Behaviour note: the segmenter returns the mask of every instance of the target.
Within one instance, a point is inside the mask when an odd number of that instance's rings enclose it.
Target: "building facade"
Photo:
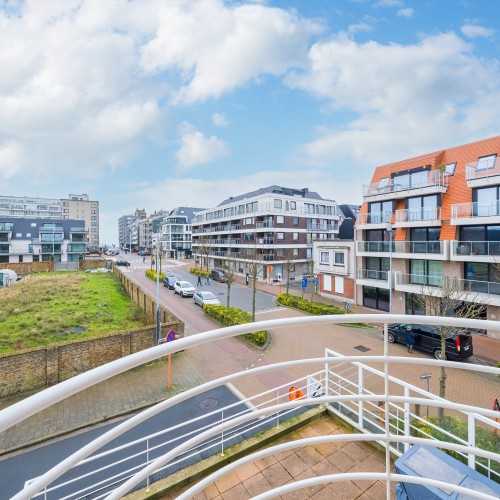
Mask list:
[[[88,233],[83,220],[64,220],[32,218],[33,219],[0,217],[0,263],[44,262],[49,261],[53,258],[55,262],[78,262],[80,257],[84,257],[87,251]]]
[[[167,257],[180,259],[191,258],[192,254],[192,223],[197,213],[206,210],[201,208],[185,207],[177,207],[169,212],[165,217],[164,215],[161,226],[161,244],[164,252]]]
[[[356,281],[358,302],[366,306],[394,313],[423,314],[421,296],[443,294],[446,289],[467,292],[471,302],[485,304],[485,318],[496,319],[500,317],[500,198],[500,136],[416,157],[376,168],[371,183],[364,187],[364,201],[357,222],[357,276]],[[487,332],[498,337],[498,332]]]
[[[74,194],[69,194],[68,198],[60,200],[62,212],[62,219],[83,220],[89,232],[89,236],[88,247],[90,251],[96,251],[100,245],[99,238],[99,201],[95,200],[90,200],[87,194],[78,195]]]
[[[312,272],[313,244],[314,240],[333,241],[338,233],[341,216],[336,201],[324,199],[318,194],[307,189],[295,189],[274,185],[225,200],[215,208],[204,210],[197,213],[192,225],[193,253],[199,264],[205,267],[232,266],[236,272],[245,274],[257,269],[257,278],[264,281],[275,282],[287,274],[292,279]]]
[[[138,251],[140,238],[139,231],[139,221],[147,217],[144,209],[136,209],[135,214],[131,215],[124,215],[119,218],[118,223],[118,243],[120,248],[130,250],[134,249]]]
[[[6,217],[27,218],[62,219],[61,200],[44,198],[30,197],[0,196],[0,217]]]
[[[153,237],[154,233],[157,233],[160,226],[162,222],[164,215],[164,211],[160,210],[159,212],[152,215],[143,219],[137,219],[138,229],[138,235],[139,239],[138,244],[138,248],[141,250],[146,250],[151,251],[153,247]]]

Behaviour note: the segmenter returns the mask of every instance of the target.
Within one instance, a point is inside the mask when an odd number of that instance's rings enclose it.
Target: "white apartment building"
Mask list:
[[[89,231],[89,237],[88,246],[89,250],[97,250],[99,246],[99,201],[95,200],[90,200],[87,194],[78,195],[74,194],[70,194],[68,198],[60,200],[62,208],[62,219],[84,220],[86,229]]]
[[[194,218],[197,213],[206,210],[201,208],[185,207],[177,207],[169,212],[163,219],[161,227],[161,241],[162,247],[167,257],[180,259],[191,258],[192,254],[192,223]]]
[[[224,200],[217,207],[200,211],[196,214],[192,226],[192,240],[193,254],[200,265],[211,267],[233,265],[237,273],[247,274],[252,266],[258,266],[258,279],[273,282],[284,276],[284,264],[293,261],[290,277],[295,278],[312,272],[313,242],[317,240],[330,241],[335,240],[339,230],[339,222],[342,216],[335,201],[322,198],[318,193],[303,189],[296,189],[273,185]]]

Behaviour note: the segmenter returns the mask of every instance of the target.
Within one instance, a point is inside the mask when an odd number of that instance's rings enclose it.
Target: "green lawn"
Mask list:
[[[0,288],[0,353],[97,336],[144,326],[142,311],[130,300],[121,283],[112,273],[66,273],[45,273],[33,276],[10,287]]]

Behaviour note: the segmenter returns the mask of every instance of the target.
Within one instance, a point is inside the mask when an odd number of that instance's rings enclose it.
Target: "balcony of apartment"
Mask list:
[[[470,301],[493,306],[500,306],[500,282],[493,282],[478,280],[468,279],[450,278],[453,284],[453,288],[459,293],[463,293]]]
[[[357,229],[386,229],[391,222],[393,216],[392,212],[376,212],[374,213],[369,213],[359,214],[357,220]]]
[[[358,269],[356,272],[356,284],[381,288],[389,288],[389,271],[383,271],[364,269]]]
[[[86,252],[86,245],[84,244],[68,244],[67,247],[67,253],[70,254],[85,254]]]
[[[397,178],[389,179],[363,186],[364,199],[371,202],[378,201],[391,200],[417,196],[423,196],[433,194],[446,193],[448,186],[448,178],[441,171],[433,170],[428,172],[427,179],[410,182],[403,182]]]
[[[390,257],[392,252],[392,258],[408,259],[413,258],[432,260],[447,260],[449,255],[449,247],[447,241],[393,241],[391,246],[391,241],[357,241],[357,256],[363,256]]]
[[[185,499],[197,498],[282,498],[386,498],[481,498],[487,500],[499,499],[500,463],[497,412],[492,409],[490,394],[496,395],[498,367],[438,360],[417,353],[406,355],[404,347],[389,343],[388,334],[371,335],[369,356],[343,354],[344,344],[353,345],[348,332],[335,326],[350,322],[383,324],[386,332],[390,323],[401,322],[460,328],[495,328],[496,322],[455,318],[375,314],[304,317],[277,319],[203,332],[136,353],[76,376],[13,404],[0,412],[0,433],[29,428],[31,419],[44,419],[44,409],[59,403],[68,405],[101,382],[111,383],[114,377],[140,366],[143,370],[171,353],[178,380],[191,366],[195,349],[204,349],[213,375],[206,384],[190,379],[179,392],[172,391],[167,398],[116,424],[113,428],[99,427],[93,440],[74,452],[68,451],[40,469],[27,460],[23,465],[24,476],[3,496],[19,498],[123,498],[134,489],[133,498],[162,497]],[[220,351],[217,342],[251,332],[268,330],[276,333],[271,349],[280,349],[280,362],[247,369],[236,360],[216,372],[211,354]],[[438,380],[443,366],[448,374],[446,398],[438,397]],[[290,338],[303,338],[300,356],[287,350]],[[436,418],[441,408],[453,426]],[[198,406],[203,409],[200,416],[183,410]],[[164,425],[165,417],[180,414],[168,425]],[[225,392],[228,385],[236,390],[226,399]],[[398,481],[405,489],[394,492]],[[162,428],[153,427],[158,419]],[[205,370],[204,362],[197,369]]]
[[[12,236],[13,227],[13,223],[0,222],[0,242],[8,242],[11,240]]]
[[[71,227],[69,231],[71,235],[72,234],[88,234],[90,230],[83,227]]]
[[[260,229],[273,228],[274,226],[274,222],[273,220],[269,220],[267,221],[257,221],[256,224],[256,229]]]
[[[451,242],[451,251],[450,260],[459,261],[469,261],[491,263],[500,263],[500,241],[459,241],[455,240]]]
[[[404,292],[425,295],[430,295],[438,297],[443,296],[443,286],[444,288],[446,278],[440,275],[409,274],[405,273],[399,272],[395,272],[395,280],[394,288],[395,290]]]
[[[311,244],[315,241],[326,242],[336,241],[337,239],[334,234],[314,234],[310,235],[308,235],[308,242],[306,243]],[[310,236],[310,242],[309,240],[309,236]]]
[[[257,237],[255,241],[255,245],[259,247],[262,246],[269,246],[274,245],[275,241],[275,238],[273,237],[267,236],[265,237]]]
[[[452,205],[451,216],[450,223],[456,225],[494,224],[500,224],[500,200],[492,200],[491,202],[483,203],[474,202]]]
[[[424,207],[417,209],[412,209],[396,210],[394,227],[441,227],[441,208],[436,206],[437,207]]]
[[[500,158],[494,156],[482,159],[477,162],[466,164],[466,174],[467,184],[469,188],[481,187],[500,184]]]
[[[33,247],[34,246],[30,245],[27,247],[21,247],[19,248],[6,246],[8,247],[6,249],[4,245],[0,245],[0,255],[31,255],[35,252],[33,252]]]

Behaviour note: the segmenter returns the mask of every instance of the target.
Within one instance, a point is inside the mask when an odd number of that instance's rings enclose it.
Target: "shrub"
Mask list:
[[[191,268],[190,271],[190,273],[205,278],[211,274],[210,271],[205,271],[201,269],[195,268]]]
[[[220,305],[210,305],[208,304],[203,307],[204,312],[209,316],[217,321],[224,326],[233,326],[252,322],[252,318],[250,314],[240,309],[231,307],[230,308]],[[252,343],[258,346],[263,346],[267,341],[268,331],[258,331],[242,335]]]
[[[315,315],[331,315],[346,314],[345,309],[334,305],[317,302],[312,302],[306,299],[292,295],[288,295],[284,293],[277,296],[277,302],[282,305],[295,308],[309,313]],[[346,326],[352,326],[369,327],[370,325],[363,323],[346,323]],[[350,310],[347,314],[353,314]]]
[[[147,270],[145,274],[147,275],[145,276],[155,281],[156,281],[157,277],[156,274],[156,270]],[[163,273],[161,273],[159,277],[159,279],[161,282],[166,275]]]

